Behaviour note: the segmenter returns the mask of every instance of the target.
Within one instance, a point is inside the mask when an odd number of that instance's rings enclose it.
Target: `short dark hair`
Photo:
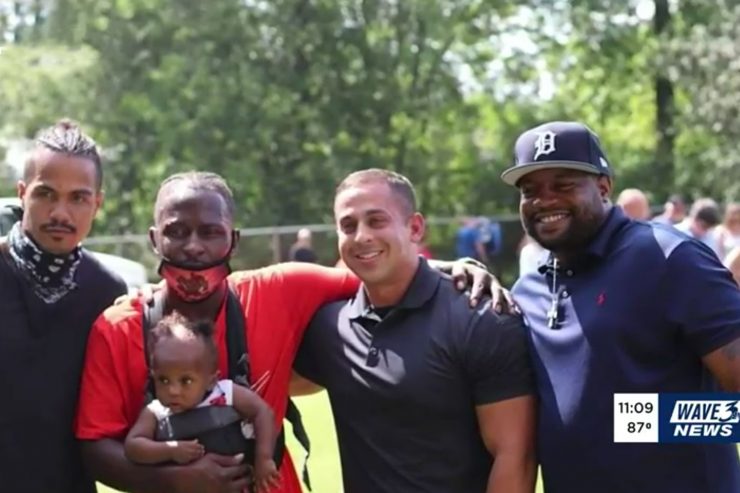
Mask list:
[[[202,190],[211,191],[219,194],[223,199],[227,207],[227,211],[229,218],[233,220],[236,207],[232,191],[220,175],[211,172],[189,171],[174,174],[164,179],[160,185],[155,203],[154,212],[154,221],[157,222],[161,208],[165,190],[173,184],[180,183],[188,186],[195,190]]]
[[[722,216],[718,205],[714,200],[707,198],[702,198],[696,200],[692,205],[690,212],[690,216],[694,217],[695,219],[703,222],[708,227],[713,227],[719,225],[721,222]]]
[[[87,159],[94,163],[96,175],[96,188],[99,192],[102,187],[103,176],[102,161],[95,141],[83,132],[80,126],[74,121],[64,118],[51,126],[41,130],[34,139],[37,147],[44,148],[54,152]],[[26,161],[24,169],[24,180],[30,181],[35,171],[35,159],[33,155]]]
[[[213,360],[214,365],[218,365],[218,351],[215,343],[213,339],[214,325],[212,321],[206,320],[190,320],[177,312],[174,312],[163,318],[149,331],[147,343],[148,352],[150,360],[150,366],[153,366],[154,361],[153,356],[157,343],[163,340],[173,338],[179,338],[175,332],[175,327],[182,327],[186,332],[203,341],[209,353]]]
[[[394,171],[376,168],[371,168],[354,172],[344,178],[337,187],[335,193],[335,197],[341,192],[353,186],[368,183],[384,183],[388,185],[393,193],[401,198],[406,212],[410,215],[417,211],[417,202],[416,193],[410,180],[401,174]]]

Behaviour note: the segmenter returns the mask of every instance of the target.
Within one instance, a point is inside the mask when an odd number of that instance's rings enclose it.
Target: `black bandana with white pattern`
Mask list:
[[[21,271],[32,282],[35,294],[49,305],[56,302],[77,287],[74,277],[81,258],[81,247],[76,247],[72,252],[62,255],[56,255],[43,251],[21,228],[19,221],[12,228],[8,235],[8,242],[11,256]]]

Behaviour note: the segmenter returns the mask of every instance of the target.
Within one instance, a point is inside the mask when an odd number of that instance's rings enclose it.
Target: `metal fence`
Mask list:
[[[334,266],[338,260],[335,224],[309,224],[248,228],[240,229],[241,239],[232,261],[232,267],[236,270],[257,268],[287,260],[289,248],[295,240],[297,232],[304,227],[312,232],[313,247],[321,264]],[[155,279],[157,260],[150,246],[148,234],[127,234],[112,236],[92,236],[85,241],[85,246],[93,250],[114,254],[145,264],[151,279]],[[494,270],[501,275],[505,282],[512,282],[516,275],[518,246],[522,238],[522,230],[517,216],[508,215],[491,218],[501,223],[503,236],[503,245],[501,254],[495,259]],[[425,242],[435,258],[450,259],[455,258],[455,237],[460,224],[459,220],[454,218],[428,218]]]

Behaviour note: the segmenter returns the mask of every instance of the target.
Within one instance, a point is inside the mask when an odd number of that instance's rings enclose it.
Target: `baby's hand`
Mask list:
[[[204,455],[205,451],[204,447],[195,440],[190,441],[178,441],[168,442],[172,447],[172,459],[179,464],[186,464],[198,459]]]
[[[265,492],[273,488],[277,488],[280,484],[280,476],[275,463],[272,459],[266,459],[262,460],[257,460],[255,464],[255,481],[258,491]]]

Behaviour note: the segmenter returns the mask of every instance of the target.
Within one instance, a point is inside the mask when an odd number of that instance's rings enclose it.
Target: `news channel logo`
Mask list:
[[[659,443],[740,443],[740,393],[703,393],[701,394],[659,394],[658,417]]]

